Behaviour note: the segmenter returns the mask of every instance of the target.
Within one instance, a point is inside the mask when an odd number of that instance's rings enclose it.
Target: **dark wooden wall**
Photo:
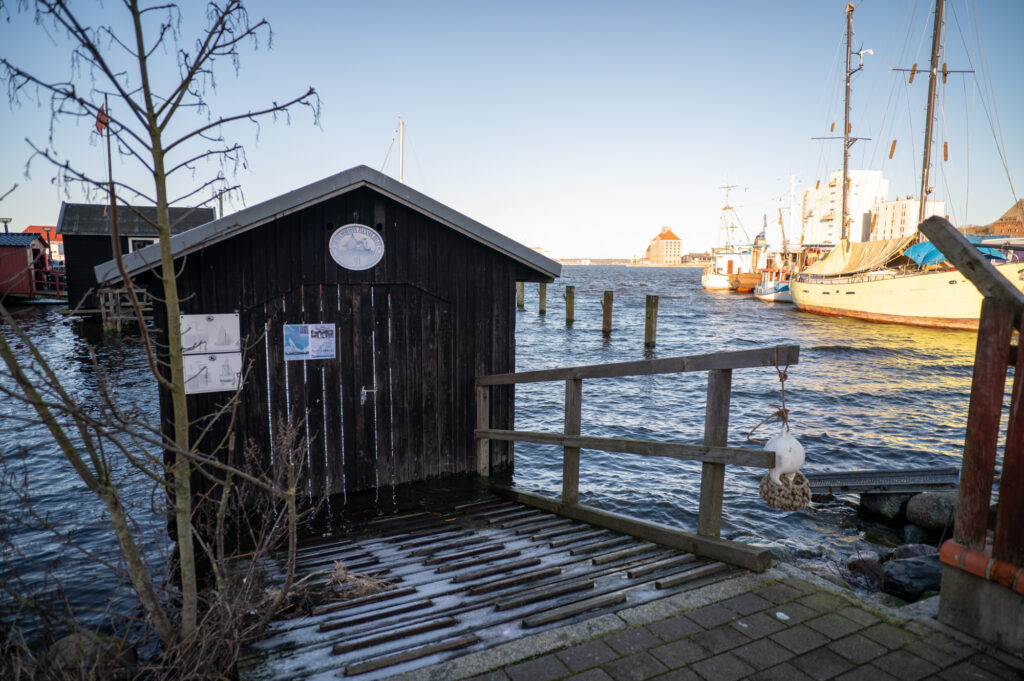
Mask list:
[[[81,309],[95,309],[99,306],[90,291],[96,287],[94,267],[112,259],[113,253],[110,235],[92,235],[64,234],[65,264],[69,299],[69,307],[73,310],[81,304]],[[121,236],[122,253],[128,254],[128,237]]]
[[[261,446],[268,464],[271,440],[279,418],[303,423],[309,440],[305,455],[311,472],[305,484],[311,494],[351,492],[475,470],[473,431],[475,421],[474,380],[477,375],[514,371],[515,280],[538,280],[539,273],[366,187],[296,212],[186,256],[179,282],[183,314],[239,312],[248,371],[236,420],[236,450],[250,438]],[[354,221],[373,226],[384,236],[385,258],[370,271],[347,271],[336,264],[328,254],[328,239],[337,227]],[[336,323],[338,356],[335,360],[283,361],[283,323]],[[491,422],[496,429],[513,427],[512,387],[493,393]],[[188,396],[191,420],[211,414],[230,396],[226,392]],[[492,470],[511,474],[510,445],[492,447]],[[214,428],[199,445],[204,452],[224,437],[224,428]],[[170,415],[163,398],[165,418]]]

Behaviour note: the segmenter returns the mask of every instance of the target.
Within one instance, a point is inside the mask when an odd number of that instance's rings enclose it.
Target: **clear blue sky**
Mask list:
[[[301,111],[290,122],[264,125],[257,139],[251,126],[237,126],[231,135],[247,146],[249,164],[236,175],[248,206],[360,163],[381,169],[400,115],[406,122],[405,180],[409,185],[517,240],[559,256],[625,257],[643,252],[649,239],[667,224],[684,240],[684,251],[704,250],[716,243],[724,180],[740,186],[732,198],[748,231],[755,232],[764,214],[787,208],[790,174],[809,185],[841,166],[841,142],[809,140],[841,126],[841,39],[845,29],[844,0],[697,2],[594,2],[284,2],[249,2],[251,16],[270,20],[274,30],[274,49],[244,50],[238,78],[225,62],[219,76],[214,112],[231,113],[293,96],[312,84],[324,102],[320,129]],[[949,1],[946,48],[949,69],[977,68],[979,77],[950,75],[938,122],[938,158],[947,139],[951,159],[938,163],[933,182],[955,223],[988,223],[1004,213],[1015,200],[988,121],[994,118],[1018,196],[1024,195],[1024,95],[1020,41],[1024,4],[1021,0]],[[882,169],[891,183],[890,197],[918,193],[926,81],[921,75],[909,87],[889,69],[929,61],[931,1],[864,0],[854,13],[855,45],[873,49],[853,84],[853,133],[873,139],[853,145],[852,168]],[[48,106],[25,102],[16,108],[0,103],[0,194],[18,182],[19,188],[0,204],[0,212],[18,231],[30,224],[55,224],[63,192],[52,183],[53,169],[34,161],[30,180],[24,177],[28,137],[48,147]],[[30,15],[14,12],[0,24],[0,51],[13,60],[50,77],[68,77],[67,43],[34,27]],[[60,152],[103,176],[102,153],[88,120],[60,126],[52,143]],[[119,16],[120,2],[106,2],[101,10],[80,1],[93,24]],[[397,142],[383,171],[397,177]],[[184,11],[194,22],[202,2],[189,3]],[[115,169],[120,178],[132,177],[129,164]],[[892,138],[899,139],[893,161],[887,158]]]

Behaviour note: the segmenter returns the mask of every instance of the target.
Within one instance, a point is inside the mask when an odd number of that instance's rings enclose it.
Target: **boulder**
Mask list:
[[[933,591],[938,592],[941,585],[942,565],[937,554],[930,556],[923,556],[890,560],[884,566],[884,580],[883,591],[908,602],[914,602],[927,592]]]
[[[936,555],[940,552],[934,545],[916,543],[912,544],[909,543],[898,547],[892,551],[890,558],[895,560],[925,556]]]
[[[877,591],[881,589],[884,579],[884,575],[881,560],[879,554],[873,551],[864,550],[854,553],[847,561],[847,568],[857,581],[861,582],[865,587],[873,591]]]
[[[924,492],[913,496],[907,503],[906,512],[908,521],[923,528],[928,531],[937,534],[952,528],[958,496],[958,491],[943,491],[941,492]]]
[[[83,673],[90,670],[103,669],[109,670],[134,666],[138,661],[136,651],[121,639],[100,633],[83,630],[66,636],[58,640],[46,649],[40,656],[40,665],[54,673]]]
[[[907,504],[914,495],[910,494],[885,494],[863,493],[860,497],[860,507],[872,514],[894,522],[903,518]]]
[[[906,544],[935,544],[938,536],[915,524],[906,524],[903,530],[904,540]]]

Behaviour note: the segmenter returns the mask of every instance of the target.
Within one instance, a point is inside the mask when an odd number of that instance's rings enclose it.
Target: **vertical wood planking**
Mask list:
[[[443,460],[440,454],[440,438],[438,430],[438,417],[440,386],[437,363],[438,353],[438,341],[436,331],[436,312],[433,302],[421,296],[416,296],[417,306],[420,311],[421,337],[421,379],[422,383],[421,388],[422,399],[420,405],[419,426],[423,434],[421,457],[424,463],[423,474],[430,479],[451,472],[452,462]]]
[[[358,288],[345,285],[339,285],[337,291],[340,308],[338,313],[339,327],[339,358],[338,365],[340,405],[339,422],[341,428],[340,445],[341,449],[337,454],[343,458],[338,462],[335,475],[339,485],[344,485],[344,489],[356,490],[356,467],[358,462],[355,449],[356,435],[356,416],[359,408],[357,364],[358,358],[357,332],[356,325],[359,296]]]
[[[565,385],[564,435],[579,435],[581,431],[582,389],[582,379],[568,379]],[[562,502],[569,504],[577,504],[579,500],[579,483],[580,449],[576,447],[563,447],[563,479]]]
[[[727,444],[732,369],[722,369],[709,371],[706,408],[704,444],[710,446],[719,446]],[[718,537],[720,532],[725,465],[716,463],[703,463],[702,467],[698,525],[698,535]]]
[[[994,298],[985,298],[982,303],[967,424],[955,528],[956,541],[968,548],[982,551],[985,547],[988,516],[1006,377],[1007,352],[1012,335],[1015,306],[1011,301]]]
[[[602,334],[607,335],[611,334],[612,324],[613,298],[613,291],[606,291],[603,293],[602,310]]]
[[[321,288],[321,300],[322,318],[325,323],[333,323],[335,327],[335,358],[321,361],[323,372],[324,405],[325,421],[323,425],[326,479],[323,484],[327,494],[331,494],[342,491],[340,487],[342,472],[341,466],[342,458],[341,405],[340,392],[341,380],[340,363],[344,358],[340,351],[341,335],[344,331],[339,319],[337,286],[325,284]]]
[[[305,378],[303,393],[307,414],[306,429],[309,434],[308,450],[309,454],[309,474],[312,493],[316,495],[323,495],[328,493],[327,487],[324,404],[324,385],[321,371],[331,360],[322,359],[305,361]],[[321,308],[322,304],[319,284],[304,286],[305,323],[321,323],[325,320]]]
[[[649,348],[654,347],[656,343],[657,321],[659,297],[655,295],[647,295],[645,309],[645,336],[644,341],[645,347]]]
[[[490,386],[477,386],[475,403],[476,407],[476,429],[481,430],[486,430],[490,428]],[[477,472],[480,476],[489,477],[490,473],[490,441],[486,438],[481,438],[476,441]]]
[[[1024,566],[1024,481],[1024,351],[1017,350],[1008,424],[993,545],[993,556],[1018,566]]]
[[[571,326],[574,322],[575,290],[575,286],[570,285],[565,287],[566,325]]]

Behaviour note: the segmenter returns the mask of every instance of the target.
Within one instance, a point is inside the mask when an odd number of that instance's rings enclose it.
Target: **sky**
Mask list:
[[[780,207],[788,230],[791,178],[804,187],[841,168],[842,141],[810,139],[841,132],[843,51],[846,0],[617,2],[589,1],[272,2],[247,2],[252,20],[268,19],[274,40],[242,51],[238,70],[222,61],[209,100],[214,115],[240,113],[317,88],[322,106],[319,125],[302,109],[283,121],[235,125],[226,136],[245,145],[247,163],[232,176],[243,194],[224,206],[231,213],[362,163],[398,177],[398,119],[406,121],[404,179],[408,185],[518,241],[556,257],[628,258],[640,254],[664,225],[680,236],[684,253],[702,251],[718,243],[725,184],[736,185],[729,199],[751,237],[767,217],[771,243]],[[1024,0],[948,0],[944,61],[955,71],[940,94],[932,182],[954,224],[988,224],[1024,195],[1023,57],[1019,49]],[[852,84],[851,125],[858,140],[851,149],[851,167],[882,170],[890,181],[890,199],[919,194],[927,79],[919,73],[913,84],[893,68],[928,67],[933,4],[926,0],[863,0],[854,11],[854,48],[872,49]],[[104,149],[89,120],[61,119],[51,128],[49,102],[23,90],[17,102],[0,102],[0,195],[18,185],[0,204],[0,217],[12,217],[11,230],[57,223],[61,201],[86,201],[79,189],[61,187],[53,167],[32,156],[26,138],[104,178]],[[67,79],[71,73],[69,42],[8,2],[0,12],[0,55],[44,78]],[[125,26],[121,2],[74,2],[88,25]],[[203,25],[203,2],[182,2],[181,44],[191,47]],[[176,73],[172,49],[153,54],[155,87],[167,89]],[[115,177],[146,187],[147,179],[129,159],[115,161]],[[216,170],[202,167],[174,184],[182,194]],[[78,73],[79,91],[101,100],[87,74]]]

